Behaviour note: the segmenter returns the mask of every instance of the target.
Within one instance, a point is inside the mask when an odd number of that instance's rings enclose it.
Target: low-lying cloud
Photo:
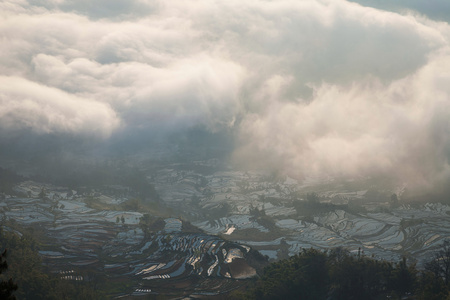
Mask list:
[[[74,133],[89,136],[107,137],[111,135],[113,131],[119,127],[120,121],[114,111],[106,104],[84,99],[54,88],[44,86],[28,80],[18,77],[12,77],[0,76],[0,81],[2,84],[0,87],[0,126],[3,131],[22,131],[28,129],[38,134],[59,133]]]
[[[369,176],[375,174],[392,174],[406,181],[428,184],[446,177],[449,171],[450,145],[450,75],[449,24],[420,8],[385,11],[342,0],[222,1],[119,1],[113,5],[103,1],[34,1],[17,0],[0,2],[0,75],[1,127],[6,133],[27,128],[37,134],[51,133],[83,135],[91,131],[106,139],[111,136],[146,131],[174,132],[198,126],[212,132],[233,128],[236,135],[235,161],[244,166],[275,169],[299,178],[307,176]]]
[[[285,103],[274,101],[262,114],[254,114],[246,119],[242,127],[242,147],[237,153],[237,157],[261,167],[269,161],[272,168],[281,167],[293,176],[299,177],[329,175],[345,177],[375,174],[386,174],[395,175],[407,181],[412,180],[416,183],[426,183],[435,177],[448,173],[448,160],[450,156],[450,103],[448,97],[450,90],[446,82],[450,82],[450,73],[445,69],[450,67],[450,57],[445,57],[428,64],[410,76],[385,84],[375,80],[355,83],[347,87],[325,84],[315,87],[313,99],[310,103]]]

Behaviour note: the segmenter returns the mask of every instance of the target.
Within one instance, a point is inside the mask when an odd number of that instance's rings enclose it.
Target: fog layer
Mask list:
[[[148,132],[170,134],[191,128],[201,128],[212,133],[232,129],[236,140],[232,156],[237,165],[252,168],[267,168],[299,178],[307,176],[365,176],[390,174],[406,182],[431,185],[448,180],[450,149],[450,26],[439,14],[446,7],[444,1],[437,1],[433,9],[418,4],[394,8],[382,3],[373,8],[342,0],[222,1],[201,0],[185,1],[91,1],[41,1],[9,0],[0,2],[0,133],[3,140],[12,141],[23,132],[36,136],[48,135],[95,139],[107,145],[118,145],[123,137],[144,133],[138,139],[148,139]]]

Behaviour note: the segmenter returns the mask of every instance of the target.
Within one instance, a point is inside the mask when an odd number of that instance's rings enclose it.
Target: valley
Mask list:
[[[108,292],[108,297],[143,297],[161,295],[173,297],[191,296],[198,297],[224,294],[244,286],[247,279],[256,276],[269,262],[290,257],[304,249],[313,248],[323,250],[341,247],[358,256],[362,255],[388,261],[399,261],[404,257],[421,268],[450,234],[450,205],[426,202],[414,204],[403,202],[399,192],[398,202],[393,203],[388,195],[403,188],[388,189],[369,200],[370,189],[354,189],[359,185],[363,188],[365,183],[350,182],[353,189],[332,181],[301,184],[291,178],[279,178],[263,172],[218,171],[207,174],[173,165],[148,174],[147,179],[155,188],[159,196],[157,200],[136,199],[128,186],[101,186],[95,189],[75,189],[30,181],[22,181],[14,187],[15,196],[3,194],[0,207],[3,230],[15,232],[13,224],[32,227],[42,233],[39,252],[46,267],[64,280],[88,282]],[[204,166],[207,162],[198,162]]]

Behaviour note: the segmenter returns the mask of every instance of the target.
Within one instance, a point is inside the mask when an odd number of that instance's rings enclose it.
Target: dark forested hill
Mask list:
[[[38,252],[39,244],[29,231],[31,229],[25,229],[20,232],[14,230],[10,227],[5,227],[9,230],[0,229],[0,249],[2,252],[7,249],[7,255],[6,259],[8,266],[8,270],[0,275],[0,281],[4,282],[11,278],[18,288],[13,294],[18,299],[78,299],[103,299],[101,294],[90,286],[88,282],[74,282],[61,279],[45,270]]]
[[[443,247],[430,262],[424,270],[419,271],[414,264],[408,264],[405,258],[397,263],[377,260],[359,254],[352,254],[341,248],[337,248],[330,251],[321,251],[313,249],[305,249],[294,257],[276,262],[265,268],[263,274],[246,293],[235,292],[233,296],[239,299],[293,299],[312,300],[327,299],[331,300],[372,299],[450,299],[450,288],[448,274],[444,272],[448,263],[450,244],[446,242]]]

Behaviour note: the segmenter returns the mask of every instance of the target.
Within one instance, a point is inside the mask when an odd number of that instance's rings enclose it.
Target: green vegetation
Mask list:
[[[321,203],[320,198],[318,194],[313,192],[314,193],[309,193],[305,195],[306,201],[296,200],[293,201],[293,205],[296,210],[298,215],[304,216],[304,220],[307,221],[312,222],[314,216],[319,214],[337,210],[337,209],[348,210],[348,205],[340,205],[329,203]]]
[[[264,209],[260,209],[251,207],[250,210],[251,220],[255,220],[259,224],[264,227],[268,229],[269,229],[269,231],[274,233],[278,233],[278,228],[275,224],[275,221],[269,216],[267,216]]]
[[[7,248],[8,254],[8,275],[19,288],[13,294],[19,299],[100,299],[104,298],[100,293],[90,286],[90,282],[74,282],[60,279],[55,275],[50,274],[45,270],[38,252],[40,246],[28,230],[22,228],[20,233],[11,227],[7,227],[10,231],[0,230],[0,246],[2,250]],[[0,286],[5,282],[10,282],[5,275],[1,273],[0,278],[1,281]],[[1,299],[8,299],[2,295],[3,289],[0,292]]]
[[[275,234],[270,232],[262,232],[259,230],[255,228],[248,228],[244,229],[240,229],[236,230],[230,235],[221,234],[220,237],[226,240],[234,241],[239,240],[243,240],[262,241],[270,241],[275,239],[279,237],[279,234]]]
[[[443,248],[429,264],[425,270],[419,272],[413,264],[408,265],[406,259],[396,263],[377,260],[359,254],[354,255],[342,248],[336,248],[330,251],[322,251],[314,249],[305,249],[300,253],[292,257],[273,263],[264,269],[262,276],[248,287],[247,291],[237,291],[231,294],[232,299],[301,299],[310,300],[331,299],[335,300],[368,299],[450,299],[450,269],[446,268],[450,265],[450,242],[446,242]]]
[[[206,216],[207,216],[210,221],[213,221],[222,217],[225,217],[229,215],[232,210],[231,206],[226,202],[224,202],[220,204],[213,208],[208,209]]]
[[[186,220],[182,220],[182,231],[185,233],[204,233],[203,230],[202,230],[197,227],[193,225],[188,221]]]
[[[105,203],[96,198],[92,196],[87,196],[89,197],[84,198],[84,201],[89,208],[97,210],[130,211],[135,211],[143,213],[147,213],[153,215],[162,217],[166,217],[170,216],[169,209],[165,206],[159,202],[148,201],[144,202],[139,198],[133,198],[126,201],[120,204],[111,204]],[[116,223],[120,223],[117,220],[116,218]]]
[[[142,216],[139,224],[144,233],[148,234],[152,233],[157,232],[164,229],[165,225],[165,223],[164,219],[159,217],[155,217],[147,213]]]
[[[435,277],[442,278],[444,281],[445,285],[449,285],[450,281],[450,240],[446,240],[443,245],[441,249],[434,255],[433,259],[426,264],[426,269],[434,274]]]
[[[0,299],[11,300],[17,299],[16,298],[13,294],[13,292],[17,290],[17,286],[18,285],[13,282],[12,278],[7,279],[9,280],[0,280]],[[8,269],[8,265],[6,261],[7,252],[6,248],[0,256],[0,274],[1,274],[6,270]]]

